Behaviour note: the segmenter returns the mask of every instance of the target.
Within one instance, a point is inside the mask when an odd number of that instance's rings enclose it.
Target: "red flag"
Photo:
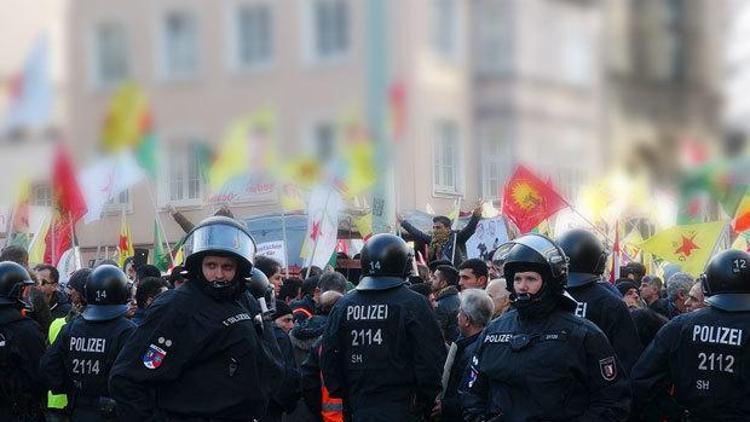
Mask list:
[[[59,144],[56,149],[53,165],[52,176],[53,213],[52,222],[45,239],[45,263],[56,265],[64,252],[72,246],[74,225],[87,211],[87,207],[81,191],[69,156],[63,145]]]
[[[503,195],[502,214],[506,215],[519,229],[522,234],[530,231],[544,220],[566,206],[565,200],[557,193],[552,184],[542,180],[525,167],[519,166],[504,187]]]
[[[52,188],[54,205],[59,215],[63,216],[70,217],[75,224],[87,211],[87,206],[79,185],[69,156],[67,152],[60,143],[56,150],[54,159],[52,177]]]

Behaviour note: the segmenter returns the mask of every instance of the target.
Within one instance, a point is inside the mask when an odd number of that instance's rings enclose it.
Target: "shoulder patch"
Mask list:
[[[159,347],[152,343],[142,356],[142,360],[145,367],[149,369],[156,369],[160,367],[167,353],[165,350]]]
[[[616,362],[614,356],[610,356],[599,361],[600,368],[600,372],[603,379],[607,381],[612,381],[616,378],[617,374],[617,369]]]

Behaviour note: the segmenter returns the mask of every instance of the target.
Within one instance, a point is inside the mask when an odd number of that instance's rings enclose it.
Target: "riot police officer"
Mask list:
[[[24,287],[35,285],[25,268],[15,262],[3,261],[0,265],[0,421],[43,421],[42,411],[45,397],[45,392],[39,371],[39,362],[45,350],[45,341],[40,328],[36,322],[22,315],[21,311],[26,305],[21,298]]]
[[[643,350],[636,327],[624,302],[600,283],[607,259],[607,253],[600,241],[595,235],[588,231],[580,229],[574,229],[563,234],[557,242],[569,259],[569,270],[566,289],[578,303],[575,315],[588,319],[598,326],[606,335],[613,347],[625,370],[628,374]]]
[[[119,418],[126,421],[143,421],[158,417],[170,420],[250,420],[262,418],[269,398],[283,378],[283,368],[274,353],[261,338],[262,334],[246,302],[251,299],[258,308],[255,298],[246,296],[246,279],[250,278],[256,243],[240,223],[228,217],[210,217],[199,224],[185,237],[187,281],[182,287],[160,294],[148,310],[142,323],[130,338],[118,357],[110,377],[110,391],[117,402]]]
[[[491,322],[480,337],[477,351],[471,362],[464,399],[464,416],[469,421],[500,420],[515,421],[538,420],[572,420],[621,421],[628,417],[630,398],[629,386],[613,350],[604,334],[591,322],[573,314],[577,303],[563,293],[568,268],[566,255],[554,242],[544,236],[531,234],[501,246],[507,288],[511,293],[513,309]]]
[[[637,362],[632,371],[633,385],[638,408],[646,406],[655,399],[675,403],[680,407],[680,418],[687,412],[689,420],[712,421],[750,421],[750,348],[747,344],[750,340],[750,255],[743,251],[727,250],[713,257],[701,278],[708,307],[690,313],[679,315],[662,328]],[[673,397],[663,393],[670,384],[674,386]],[[671,407],[664,404],[658,407],[663,409]]]
[[[85,293],[87,305],[79,316],[64,326],[54,342],[42,359],[41,370],[49,388],[55,393],[64,393],[68,395],[72,421],[96,421],[116,419],[114,402],[110,397],[108,386],[108,379],[110,371],[118,354],[135,327],[133,322],[125,318],[128,309],[129,293],[127,275],[117,267],[112,265],[100,265],[89,276],[85,283]]]
[[[378,234],[369,239],[361,253],[362,278],[354,291],[341,298],[331,312],[323,339],[321,366],[324,384],[332,396],[343,398],[347,420],[362,421],[405,421],[414,416],[427,418],[440,388],[442,368],[446,353],[439,327],[427,300],[404,285],[410,266],[410,255],[405,242],[398,237],[388,234]]]

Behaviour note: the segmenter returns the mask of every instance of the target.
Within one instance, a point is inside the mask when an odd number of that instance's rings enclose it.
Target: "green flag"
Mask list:
[[[161,232],[159,229],[158,224],[155,220],[154,225],[154,242],[153,265],[157,267],[160,271],[165,272],[167,271],[170,265],[170,258],[169,253],[164,247],[164,240]]]
[[[146,134],[138,145],[136,151],[136,157],[139,164],[146,172],[151,180],[156,180],[158,172],[158,152],[156,135],[152,132]]]

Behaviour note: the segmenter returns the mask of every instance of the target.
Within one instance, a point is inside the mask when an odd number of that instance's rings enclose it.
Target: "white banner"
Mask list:
[[[287,268],[287,255],[285,243],[282,239],[277,241],[273,241],[261,243],[257,245],[256,256],[264,256],[273,259],[281,264],[283,268]]]
[[[57,266],[59,273],[59,283],[62,285],[66,285],[72,273],[81,268],[79,264],[80,262],[80,249],[77,247],[66,250],[63,254]]]
[[[486,261],[491,259],[491,253],[501,245],[509,240],[506,226],[502,217],[496,217],[496,218],[480,220],[477,226],[475,233],[466,241],[466,250],[468,258],[479,258]]]

